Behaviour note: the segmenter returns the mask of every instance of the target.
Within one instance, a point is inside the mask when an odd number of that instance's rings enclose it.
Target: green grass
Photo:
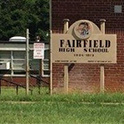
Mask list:
[[[123,124],[124,122],[124,94],[120,93],[116,93],[110,94],[107,93],[103,94],[82,94],[76,93],[65,95],[60,94],[56,94],[51,96],[48,93],[48,89],[44,88],[41,89],[41,94],[38,94],[38,91],[35,87],[33,94],[34,95],[30,95],[26,96],[25,94],[25,90],[21,89],[19,89],[19,95],[16,95],[14,90],[12,89],[14,88],[2,88],[2,93],[0,97],[0,124]]]
[[[90,104],[86,105],[86,104],[79,103],[75,103],[57,102],[42,102],[26,104],[14,103],[4,103],[4,102],[0,104],[0,123],[3,124],[3,123],[6,124],[19,124],[17,123],[24,124],[92,124],[90,123],[95,124],[99,123],[104,124],[119,124],[124,123],[124,106],[122,105],[106,105]]]

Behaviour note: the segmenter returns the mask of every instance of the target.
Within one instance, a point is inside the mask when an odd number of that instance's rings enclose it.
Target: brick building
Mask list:
[[[117,34],[117,63],[115,64],[104,64],[105,72],[105,90],[109,92],[118,91],[124,91],[124,42],[124,1],[122,0],[99,0],[101,1],[95,0],[94,1],[88,0],[52,0],[52,29],[53,33],[62,33],[63,31],[63,19],[67,18],[70,20],[69,25],[72,25],[75,21],[83,19],[89,20],[93,22],[99,27],[100,27],[100,19],[105,19],[106,21],[106,34]],[[69,69],[69,91],[75,90],[77,91],[79,90],[85,92],[95,92],[99,91],[100,87],[100,64],[72,64],[72,65]],[[64,64],[57,64],[53,63],[53,89],[62,88],[64,83],[63,84]]]

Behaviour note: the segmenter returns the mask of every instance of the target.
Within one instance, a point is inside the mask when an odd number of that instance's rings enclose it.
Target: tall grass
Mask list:
[[[19,88],[19,93],[17,96],[15,90],[12,88],[2,88],[2,94],[0,96],[0,100],[3,101],[38,101],[42,102],[40,101],[53,102],[70,102],[68,103],[75,102],[81,102],[86,103],[84,102],[97,103],[124,103],[124,93],[103,93],[105,94],[99,93],[89,94],[75,93],[67,94],[69,95],[63,94],[57,94],[49,95],[49,89],[47,88],[41,88],[41,94],[38,93],[38,89],[37,88],[33,88],[33,95],[30,94],[28,95],[25,94],[25,90],[21,88],[20,90]]]

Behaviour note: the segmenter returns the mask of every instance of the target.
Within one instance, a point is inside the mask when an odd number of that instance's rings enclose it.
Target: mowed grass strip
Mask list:
[[[4,102],[0,104],[0,124],[98,124],[123,124],[124,122],[124,106],[122,105],[110,105],[90,104],[74,103],[62,102],[58,102],[54,101],[56,102],[40,102],[27,104],[17,103],[19,104],[8,103]]]
[[[21,89],[19,89],[19,95],[15,95],[15,91],[12,89],[7,88],[9,89],[2,89],[2,93],[0,97],[0,124],[123,124],[124,122],[124,95],[123,93],[119,93],[107,94],[109,93],[101,94],[84,94],[76,93],[65,95],[60,94],[56,94],[51,96],[48,93],[48,89],[46,89],[42,88],[42,90],[41,94],[37,94],[39,93],[35,87],[33,95],[30,95],[26,96],[25,94],[25,90]]]

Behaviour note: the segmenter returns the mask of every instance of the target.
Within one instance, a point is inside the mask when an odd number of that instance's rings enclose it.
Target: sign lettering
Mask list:
[[[113,35],[109,34],[95,34],[91,35],[89,39],[83,39],[79,40],[75,39],[72,35],[68,34],[53,34],[52,39],[53,43],[52,41],[52,61],[55,63],[91,63],[116,63],[116,35],[112,34]]]

